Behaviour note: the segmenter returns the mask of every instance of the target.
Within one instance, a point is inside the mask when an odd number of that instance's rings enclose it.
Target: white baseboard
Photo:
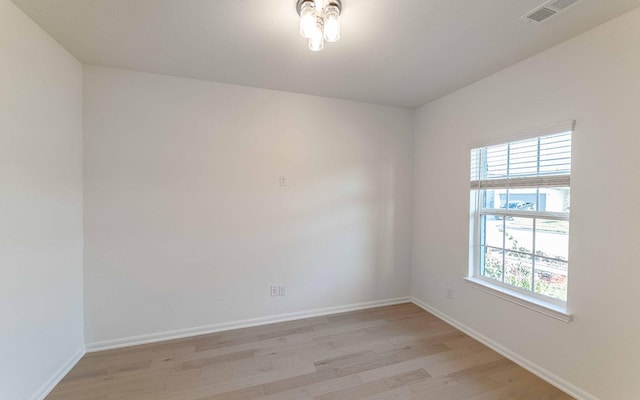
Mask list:
[[[170,340],[219,332],[289,321],[300,319],[347,312],[411,302],[409,297],[398,298],[366,302],[347,305],[330,307],[264,317],[229,322],[197,327],[142,335],[90,343],[86,347],[88,352],[94,352]]]
[[[34,395],[29,398],[32,400],[44,400],[46,397],[55,387],[69,372],[86,353],[85,347],[83,346],[64,364],[54,373],[50,379],[45,382],[42,386]]]
[[[418,306],[441,319],[480,342],[532,373],[561,390],[579,400],[599,400],[599,399],[547,370],[519,355],[487,337],[436,309],[430,306],[426,303],[412,296],[411,301]]]
[[[157,342],[231,330],[314,317],[411,302],[443,320],[556,387],[579,400],[600,400],[594,396],[508,349],[489,338],[414,297],[398,298],[345,305],[277,315],[223,323],[186,329],[162,332],[119,339],[91,343],[77,351],[30,399],[35,400],[43,400],[86,353]]]

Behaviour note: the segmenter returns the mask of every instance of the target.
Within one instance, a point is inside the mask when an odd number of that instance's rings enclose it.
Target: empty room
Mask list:
[[[637,0],[0,0],[0,400],[640,400],[640,7]]]

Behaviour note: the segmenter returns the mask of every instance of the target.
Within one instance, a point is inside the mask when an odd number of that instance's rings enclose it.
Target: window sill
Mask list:
[[[513,303],[529,309],[538,312],[567,323],[572,322],[573,315],[567,312],[563,307],[534,298],[526,297],[519,293],[483,280],[472,277],[464,277],[465,281],[471,286],[486,293],[493,295]]]

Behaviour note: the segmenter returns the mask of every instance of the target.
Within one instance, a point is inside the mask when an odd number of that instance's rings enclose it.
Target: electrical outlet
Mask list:
[[[453,299],[454,293],[452,288],[448,287],[447,289],[446,287],[446,297],[449,299]]]
[[[279,179],[279,184],[284,187],[288,186],[288,180],[286,176],[280,176]]]
[[[285,296],[286,294],[286,286],[284,285],[271,285],[270,288],[271,297],[278,297]]]

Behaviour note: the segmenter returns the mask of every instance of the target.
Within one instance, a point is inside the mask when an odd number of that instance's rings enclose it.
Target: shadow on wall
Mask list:
[[[399,279],[397,254],[402,252],[397,250],[399,229],[396,223],[397,196],[395,192],[394,166],[389,162],[381,166],[371,167],[352,167],[345,171],[335,171],[334,175],[319,177],[309,177],[299,184],[293,183],[286,191],[282,212],[285,225],[278,221],[272,227],[264,226],[264,232],[257,232],[257,236],[274,234],[282,240],[273,243],[276,247],[274,265],[287,265],[290,269],[282,276],[288,276],[311,295],[315,304],[331,299],[331,303],[339,304],[347,291],[350,297],[368,299],[385,298],[389,289],[389,283]],[[316,289],[318,280],[329,284],[323,292]],[[276,197],[284,196],[279,192]]]
[[[194,313],[192,302],[199,298],[211,315],[225,315],[225,305],[229,298],[239,299],[247,294],[233,288],[246,287],[250,281],[260,292],[270,284],[288,284],[288,295],[299,295],[303,302],[295,307],[301,309],[396,297],[393,288],[403,287],[402,276],[405,250],[396,247],[407,244],[399,239],[409,227],[397,223],[396,212],[399,199],[396,188],[396,169],[391,161],[354,166],[340,165],[317,174],[308,173],[304,176],[292,176],[287,187],[278,187],[276,181],[259,188],[247,188],[241,185],[224,188],[208,197],[182,186],[178,179],[171,183],[172,195],[153,187],[160,183],[151,181],[151,187],[137,189],[148,192],[148,207],[118,205],[118,209],[127,209],[129,229],[118,238],[118,252],[111,254],[109,263],[121,265],[109,271],[128,292],[154,299],[165,306],[154,308],[155,318]],[[135,265],[153,265],[159,273],[150,281],[147,269],[134,268]],[[281,312],[282,303],[263,304],[274,312]],[[189,287],[190,297],[185,299],[180,288]],[[218,200],[217,208],[208,204]],[[155,249],[152,253],[141,249]]]

